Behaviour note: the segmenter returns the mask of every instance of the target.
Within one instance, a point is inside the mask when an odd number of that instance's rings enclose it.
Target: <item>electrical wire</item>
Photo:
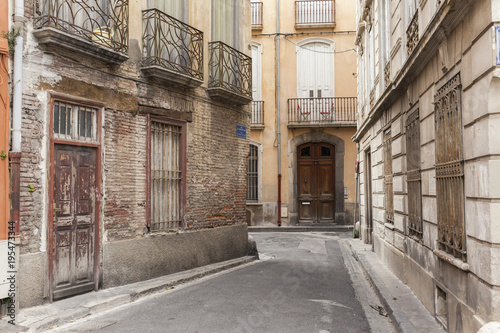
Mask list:
[[[289,36],[285,35],[284,38],[286,40],[294,45],[298,47],[306,50],[311,52],[329,54],[339,54],[343,53],[352,52],[352,51],[356,52],[356,49],[354,48],[346,50],[340,51],[335,51],[331,52],[327,51],[319,51],[307,49],[305,47],[301,46],[296,43],[292,41],[287,38]]]

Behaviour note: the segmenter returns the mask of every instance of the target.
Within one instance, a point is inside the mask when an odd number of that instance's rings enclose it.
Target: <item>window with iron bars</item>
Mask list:
[[[182,130],[181,126],[152,121],[151,123],[150,160],[150,225],[151,231],[165,231],[177,229],[181,226],[181,216],[180,212],[182,199],[182,190],[181,186],[183,177],[181,165],[181,136]]]
[[[464,181],[463,138],[461,96],[461,79],[459,73],[438,90],[434,98],[435,111],[436,155],[436,187],[438,235],[438,241],[440,249],[466,262],[466,241],[464,208],[465,204]]]
[[[251,201],[255,202],[258,201],[258,146],[250,144],[249,156],[248,160],[247,173],[247,201]]]
[[[392,160],[391,137],[391,130],[389,129],[384,132],[384,183],[385,187],[386,209],[386,222],[393,224],[394,222],[394,213],[393,190]]]
[[[420,165],[421,161],[420,154],[420,131],[419,110],[417,109],[408,116],[406,123],[406,144],[407,174],[408,196],[409,234],[421,238],[423,233],[422,218],[422,202],[421,179],[421,174]]]
[[[95,108],[73,103],[55,100],[53,104],[53,131],[55,139],[72,140],[91,142],[95,142],[98,140],[97,135],[97,114],[98,110]]]

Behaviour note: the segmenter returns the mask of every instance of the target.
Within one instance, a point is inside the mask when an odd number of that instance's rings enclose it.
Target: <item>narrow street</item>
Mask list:
[[[275,332],[392,332],[393,328],[388,319],[369,307],[377,304],[377,300],[363,275],[358,271],[340,242],[342,238],[350,237],[349,233],[253,233],[262,260],[197,280],[97,315],[90,316],[70,324],[49,330],[49,332]]]

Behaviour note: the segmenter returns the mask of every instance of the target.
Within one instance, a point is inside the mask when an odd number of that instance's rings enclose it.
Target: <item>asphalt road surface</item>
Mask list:
[[[386,318],[374,313],[368,303],[376,303],[376,298],[366,298],[371,291],[360,271],[353,275],[353,265],[338,240],[349,235],[332,233],[253,233],[262,260],[204,278],[105,312],[91,316],[62,327],[52,329],[51,332],[237,332],[314,332],[318,333],[339,332],[391,332],[392,327]]]

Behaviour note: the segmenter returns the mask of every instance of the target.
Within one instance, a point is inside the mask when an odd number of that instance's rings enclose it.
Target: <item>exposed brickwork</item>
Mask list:
[[[104,125],[104,152],[103,156],[104,166],[103,175],[104,179],[103,204],[103,222],[108,241],[135,237],[144,234],[146,223],[146,131],[146,120],[144,116],[135,116],[129,113],[106,109]]]
[[[145,78],[140,69],[140,59],[131,59],[141,54],[137,43],[130,46],[130,59],[119,65],[109,65],[77,52],[41,48],[33,34],[33,4],[31,0],[26,2],[26,19],[24,61],[23,106],[21,178],[21,254],[38,253],[45,258],[43,275],[48,278],[48,268],[52,219],[49,215],[51,188],[51,153],[52,149],[50,121],[52,116],[51,95],[63,100],[67,98],[75,103],[83,102],[102,104],[101,135],[97,141],[101,149],[100,209],[99,218],[101,270],[122,264],[105,262],[105,247],[126,240],[143,241],[163,239],[173,235],[159,235],[151,237],[146,227],[147,215],[147,113],[187,122],[186,185],[185,228],[196,234],[197,230],[246,223],[246,164],[248,152],[248,139],[236,137],[236,125],[245,125],[249,131],[250,106],[236,106],[213,100],[208,96],[205,85],[194,89],[186,89]],[[239,235],[235,242],[246,244],[246,227],[234,227]],[[38,304],[42,300],[33,298],[25,304]],[[43,288],[43,293],[47,294],[47,283]],[[214,243],[221,250],[226,246]],[[28,267],[22,274],[30,275]],[[173,267],[185,267],[172,262]]]

